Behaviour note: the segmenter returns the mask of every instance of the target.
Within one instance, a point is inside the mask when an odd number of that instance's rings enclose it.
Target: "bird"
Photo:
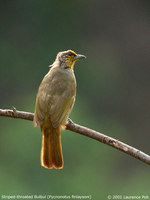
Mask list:
[[[35,127],[38,126],[40,127],[42,134],[41,160],[41,165],[46,168],[51,169],[53,168],[58,169],[62,169],[64,165],[62,149],[61,140],[61,131],[65,129],[65,125],[73,108],[76,96],[76,80],[74,72],[74,66],[75,62],[81,59],[85,59],[86,56],[78,54],[71,50],[66,50],[68,51],[63,51],[58,53],[55,60],[51,66],[50,64],[50,69],[43,79],[39,87],[36,98],[34,119],[33,122]]]

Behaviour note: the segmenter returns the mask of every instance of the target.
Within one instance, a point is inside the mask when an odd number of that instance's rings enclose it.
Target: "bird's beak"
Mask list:
[[[84,59],[86,58],[86,56],[79,54],[78,53],[75,57],[75,60]]]

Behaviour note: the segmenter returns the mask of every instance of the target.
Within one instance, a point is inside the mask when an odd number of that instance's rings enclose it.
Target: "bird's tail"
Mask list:
[[[41,158],[41,165],[46,168],[53,168],[53,167],[58,169],[63,168],[63,158],[62,151],[61,140],[60,127],[56,128],[51,127],[53,126],[50,126],[46,127],[41,127],[43,132],[42,141]]]

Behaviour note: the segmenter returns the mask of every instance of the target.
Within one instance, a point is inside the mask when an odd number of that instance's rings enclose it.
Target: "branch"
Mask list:
[[[141,160],[141,161],[150,165],[150,156],[139,150],[135,148],[117,140],[101,133],[85,127],[74,123],[69,119],[68,120],[66,124],[66,129],[80,134],[91,138],[99,141],[113,147],[114,148],[124,152],[125,153],[130,155],[131,156],[136,158],[137,159]],[[19,118],[33,121],[34,115],[35,114],[28,112],[20,111],[16,110],[13,106],[13,110],[4,109],[0,109],[0,116],[5,116],[15,118]]]

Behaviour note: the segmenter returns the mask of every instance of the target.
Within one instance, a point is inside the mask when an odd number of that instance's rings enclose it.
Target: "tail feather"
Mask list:
[[[43,131],[42,142],[41,159],[41,165],[47,168],[53,168],[53,167],[58,169],[63,168],[63,158],[62,151],[61,140],[60,129],[59,127],[57,128],[50,127],[46,128],[43,127],[42,129]]]

